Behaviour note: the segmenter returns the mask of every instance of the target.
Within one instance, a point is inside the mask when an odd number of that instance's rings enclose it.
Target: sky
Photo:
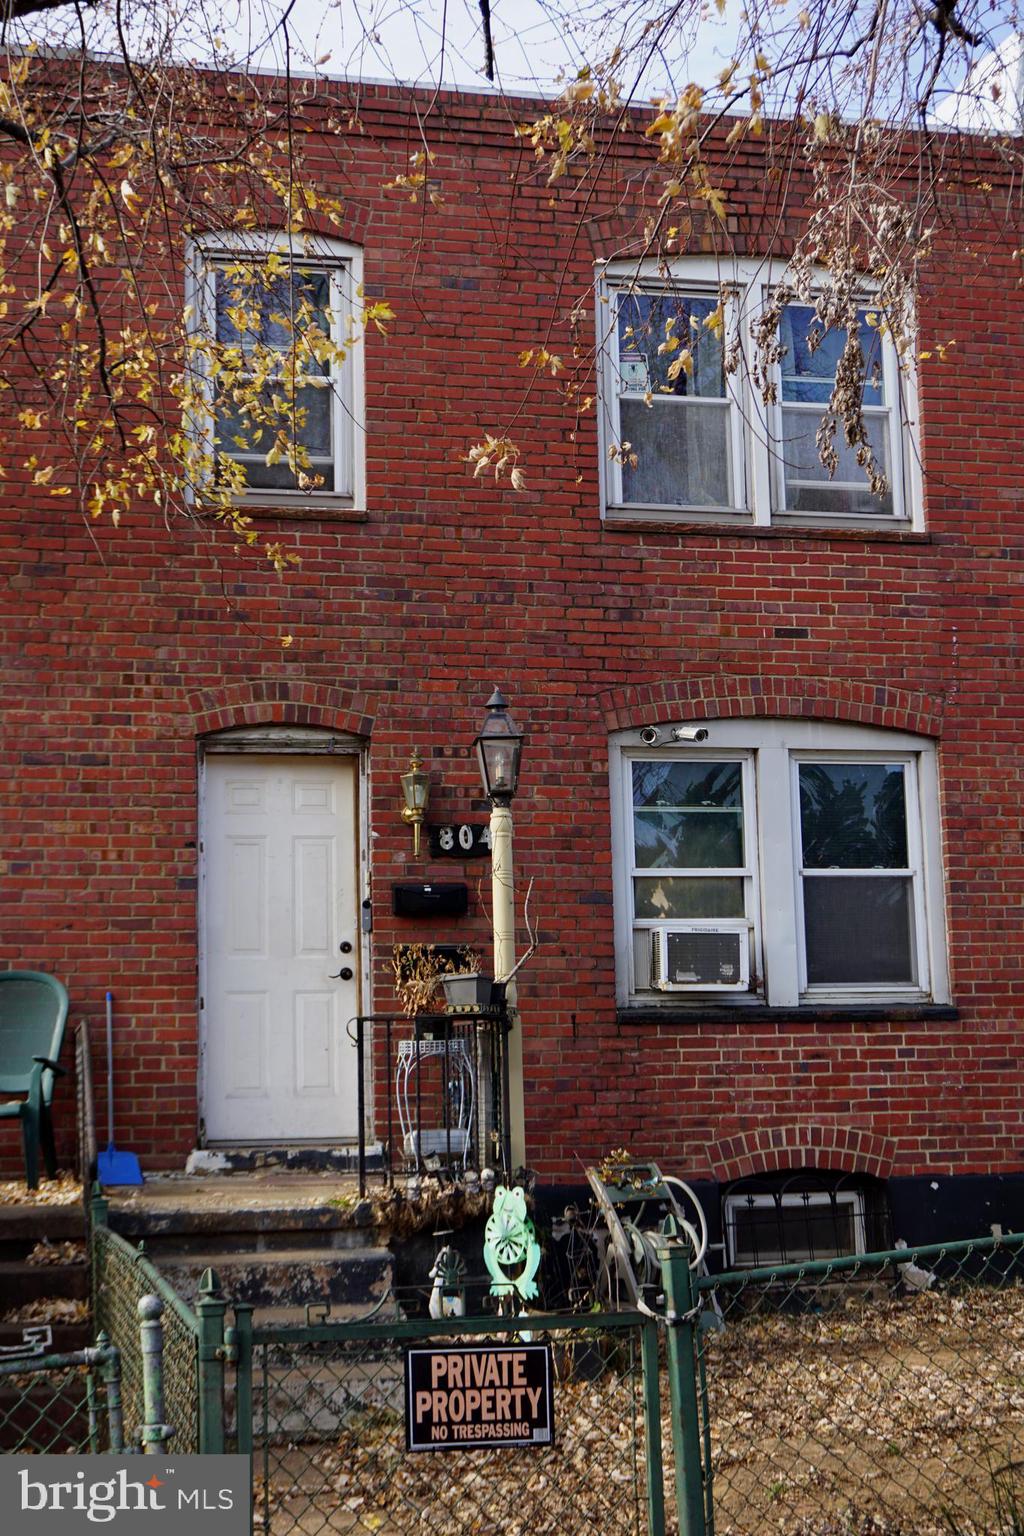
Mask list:
[[[489,88],[484,71],[484,48],[478,0],[326,0],[296,0],[289,15],[293,68],[317,66],[327,72],[364,78]],[[491,21],[496,63],[496,87],[510,93],[551,94],[563,79],[574,77],[588,58],[582,35],[587,22],[605,14],[606,4],[583,1],[572,24],[566,24],[566,7],[550,5],[544,0],[491,0]],[[651,82],[680,89],[690,81],[716,75],[730,60],[730,45],[736,34],[737,0],[729,0],[722,18],[713,6],[694,36],[675,46],[673,62],[655,52],[650,71]],[[282,13],[282,4],[255,0],[238,14],[245,20],[227,28],[232,45],[254,53],[254,63],[285,68],[286,54],[282,36],[276,31],[269,46],[261,45]],[[622,82],[632,90],[633,79]]]

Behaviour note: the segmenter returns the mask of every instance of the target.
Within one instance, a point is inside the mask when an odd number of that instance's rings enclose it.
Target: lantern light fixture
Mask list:
[[[418,857],[420,853],[421,828],[429,800],[429,776],[423,769],[423,764],[418,752],[414,749],[411,756],[409,768],[400,778],[404,804],[401,811],[402,819],[413,827],[413,856]]]
[[[488,713],[475,742],[484,793],[493,805],[508,805],[517,792],[523,740],[523,733],[509,715],[508,702],[496,687],[487,705]]]

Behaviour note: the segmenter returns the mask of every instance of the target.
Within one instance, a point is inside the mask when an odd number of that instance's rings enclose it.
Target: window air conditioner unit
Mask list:
[[[652,987],[664,991],[746,991],[749,986],[749,943],[747,923],[692,922],[662,926],[652,931]]]

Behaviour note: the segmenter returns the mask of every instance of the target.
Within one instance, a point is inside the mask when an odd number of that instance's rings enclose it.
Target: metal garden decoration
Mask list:
[[[484,1261],[492,1281],[489,1292],[499,1299],[499,1310],[503,1299],[518,1295],[523,1301],[534,1300],[539,1293],[535,1279],[542,1255],[532,1222],[527,1215],[525,1191],[519,1186],[510,1188],[499,1185],[495,1191],[493,1208],[485,1226]]]

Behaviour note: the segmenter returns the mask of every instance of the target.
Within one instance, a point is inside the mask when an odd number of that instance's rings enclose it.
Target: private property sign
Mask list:
[[[405,1363],[407,1449],[411,1451],[551,1445],[553,1438],[553,1383],[551,1347],[545,1344],[486,1345],[409,1348]]]

